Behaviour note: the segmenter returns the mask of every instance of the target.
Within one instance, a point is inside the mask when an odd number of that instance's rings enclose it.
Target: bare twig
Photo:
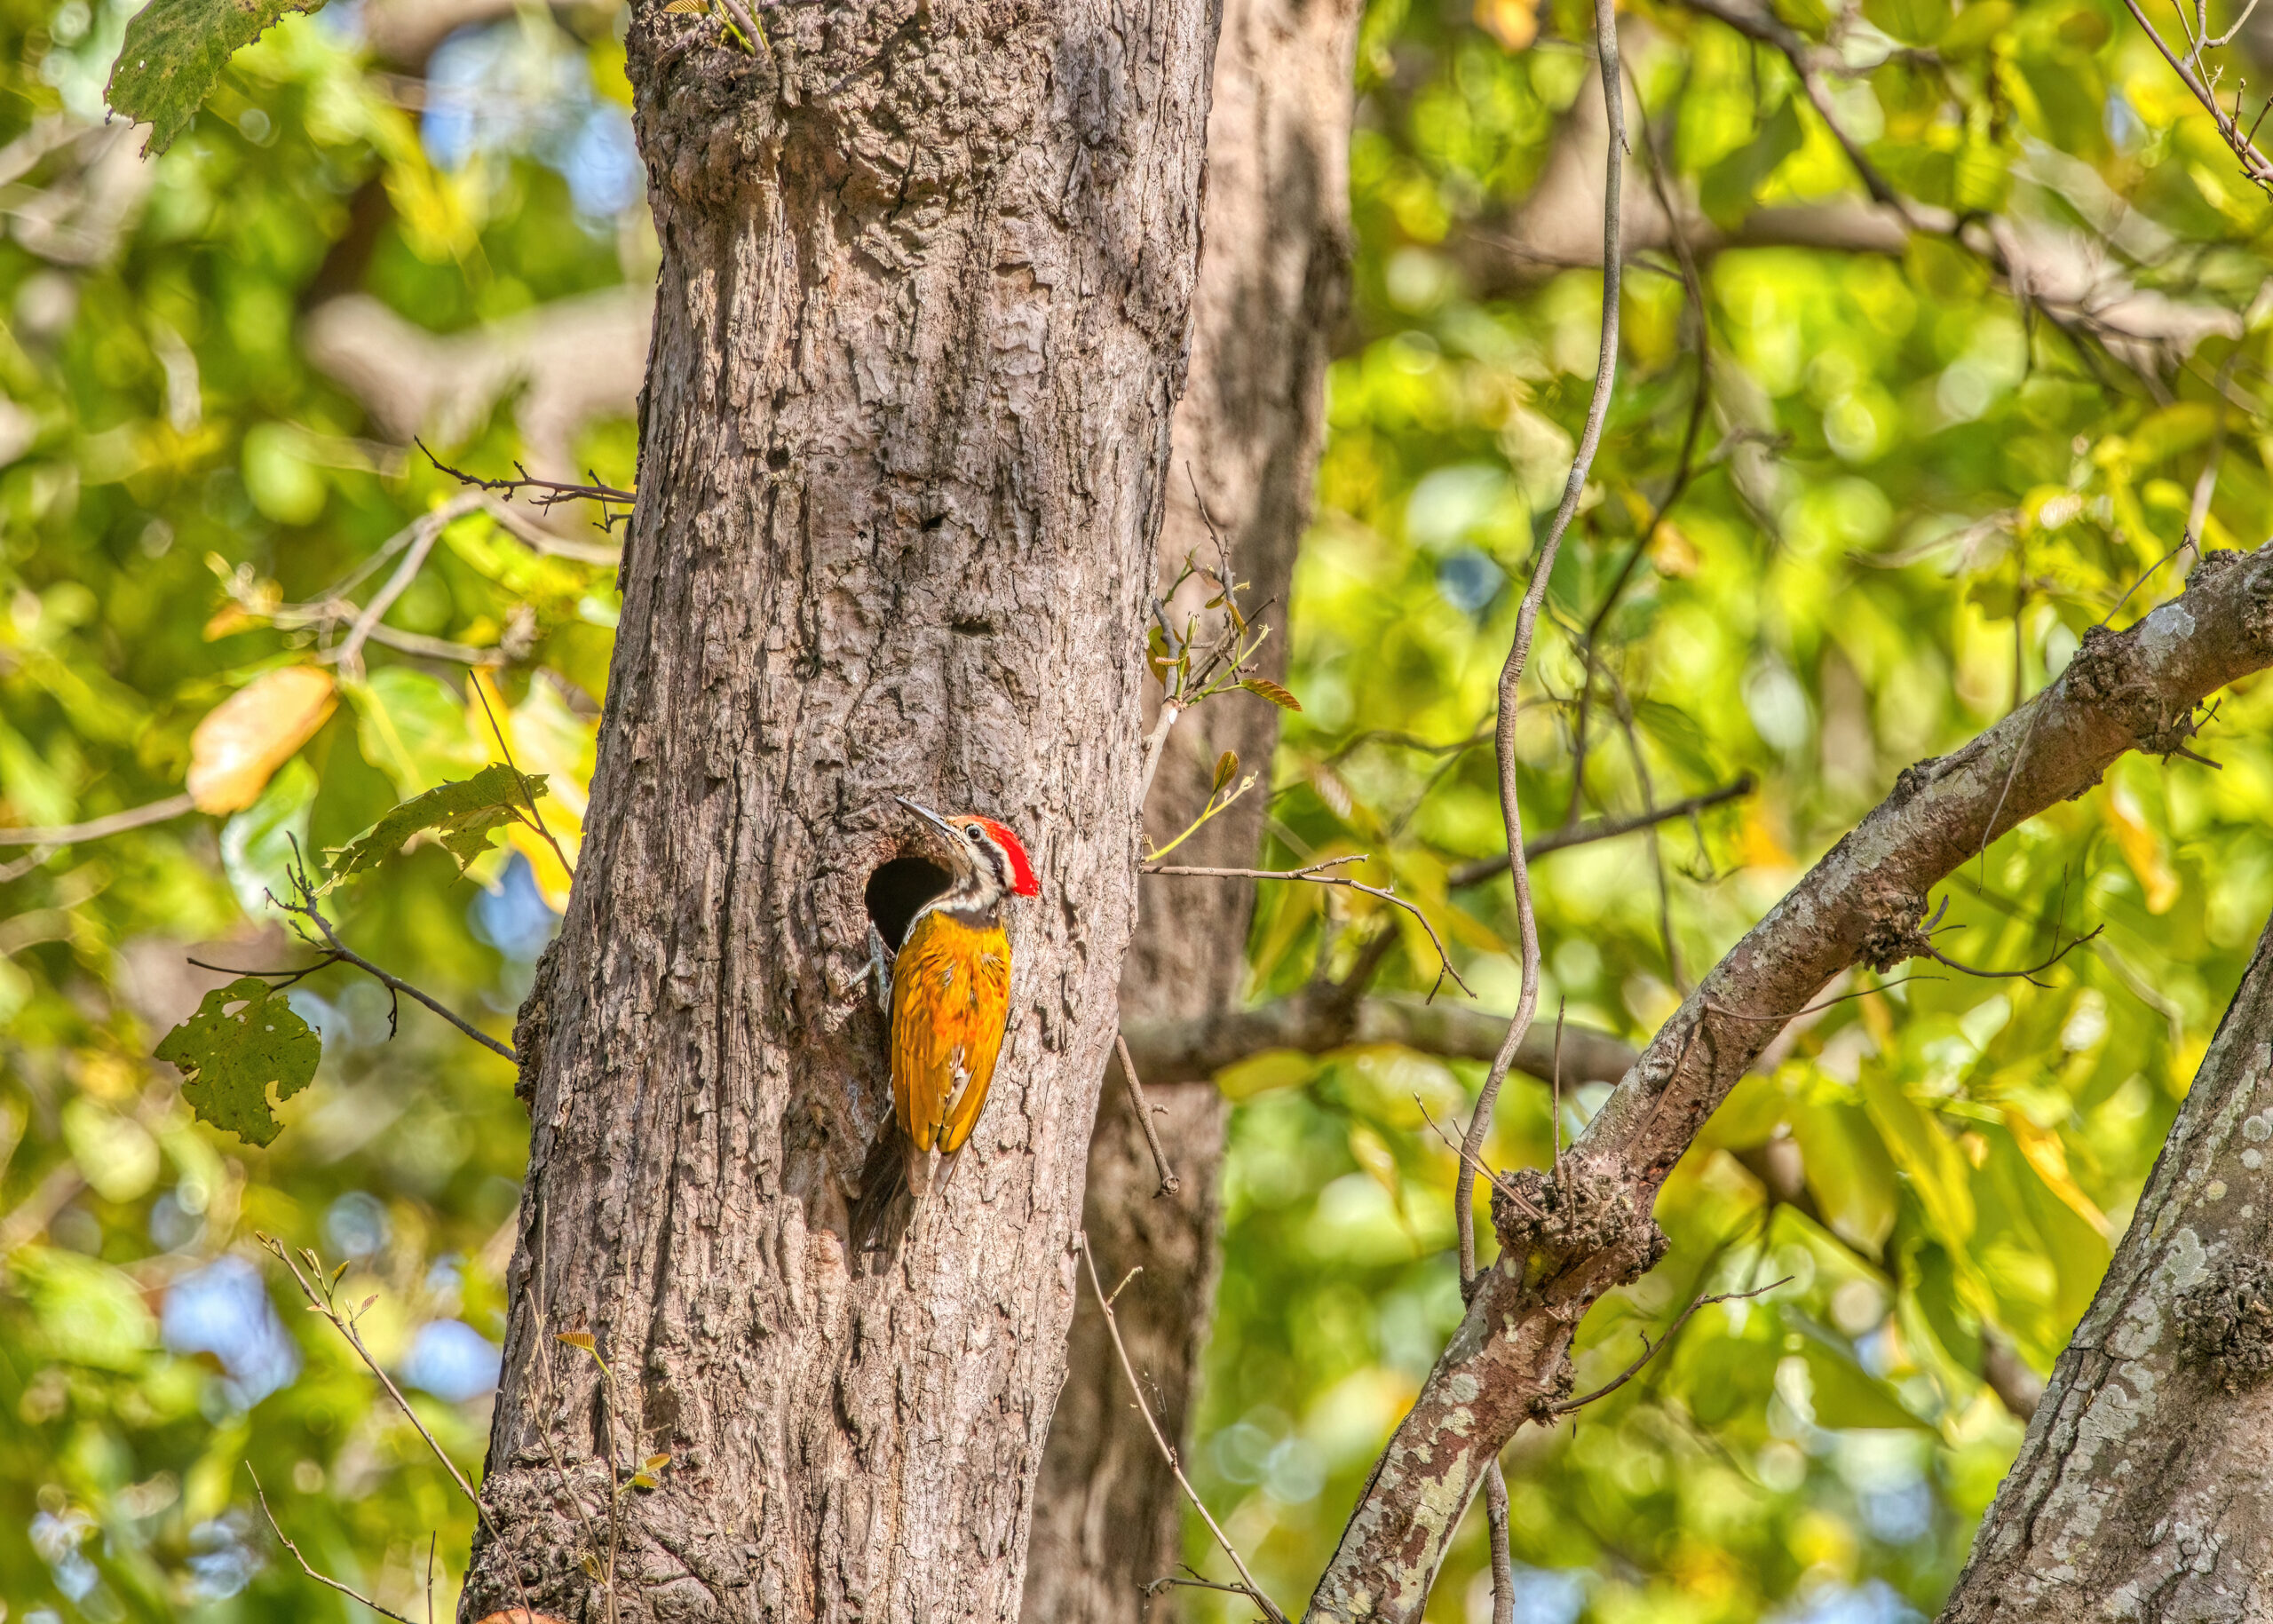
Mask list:
[[[76,824],[40,828],[0,828],[0,846],[58,846],[102,838],[115,834],[166,821],[196,811],[193,796],[186,792],[165,799]]]
[[[1474,994],[1452,963],[1435,928],[1420,907],[1395,893],[1393,888],[1372,886],[1347,877],[1328,874],[1325,870],[1345,864],[1368,860],[1368,854],[1359,853],[1327,860],[1294,870],[1279,870],[1147,864],[1140,865],[1140,873],[1173,876],[1299,881],[1353,890],[1392,904],[1414,916],[1426,931],[1439,958],[1439,970],[1429,996],[1431,1000],[1447,976],[1472,998]]]
[[[1748,1290],[1701,1296],[1692,1301],[1653,1346],[1645,1334],[1643,1337],[1643,1352],[1612,1381],[1588,1394],[1551,1406],[1551,1413],[1558,1415],[1572,1413],[1609,1396],[1630,1381],[1656,1354],[1668,1345],[1691,1318],[1704,1306],[1730,1301],[1750,1299],[1789,1283],[1793,1277],[1787,1276],[1772,1283]]]
[[[1259,1587],[1241,1557],[1186,1477],[1175,1448],[1167,1440],[1144,1395],[1108,1298],[1102,1289],[1093,1255],[1084,1233],[1076,1232],[1075,1244],[1081,1250],[1094,1295],[1104,1318],[1129,1385],[1155,1443],[1188,1501],[1194,1507],[1239,1575],[1239,1592],[1262,1609],[1272,1624],[1289,1624],[1285,1614]]]
[[[1463,1299],[1472,1295],[1476,1275],[1473,1202],[1475,1153],[1479,1153],[1501,1087],[1535,1014],[1540,969],[1538,926],[1531,899],[1518,793],[1516,740],[1521,680],[1556,557],[1584,490],[1609,408],[1615,377],[1619,342],[1622,161],[1627,146],[1614,0],[1595,0],[1596,49],[1609,129],[1605,162],[1603,226],[1603,296],[1599,353],[1590,405],[1560,504],[1546,535],[1518,613],[1516,633],[1500,677],[1495,741],[1501,804],[1518,922],[1522,970],[1518,1007],[1487,1075],[1466,1137],[1454,1194]]]
[[[581,484],[549,480],[530,475],[523,465],[517,462],[515,479],[483,479],[443,463],[421,440],[413,440],[437,470],[475,491],[492,494],[510,499],[527,499],[538,508],[548,509],[559,503],[576,500],[592,500],[602,506],[604,530],[628,518],[628,513],[610,515],[606,511],[611,504],[630,507],[636,500],[636,491],[593,481]]]
[[[1156,1196],[1170,1196],[1178,1192],[1182,1183],[1170,1166],[1152,1117],[1152,1109],[1147,1104],[1138,1073],[1131,1058],[1125,1037],[1116,1031],[1115,1039],[1116,1054],[1132,1105],[1160,1178]]]
[[[1616,837],[1695,813],[1752,794],[1757,785],[1753,774],[1746,772],[1727,785],[1644,812],[1606,818],[1572,828],[1558,828],[1525,840],[1524,848],[1526,862],[1558,851]],[[1482,883],[1509,870],[1506,859],[1494,856],[1461,863],[1450,869],[1445,879],[1449,887],[1458,888]]]
[[[534,827],[552,850],[566,873],[573,878],[576,866],[570,861],[557,838],[550,831],[525,777],[520,774],[508,742],[488,699],[486,680],[478,673],[470,678],[469,684],[479,698],[507,765],[513,771],[516,784],[519,787]]]
[[[2190,60],[2182,60],[2170,47],[2135,0],[2125,0],[2125,4],[2141,28],[2144,30],[2190,92],[2209,112],[2222,138],[2240,162],[2244,175],[2261,188],[2273,189],[2273,165],[2255,145],[2251,135],[2241,131],[2237,120],[2220,105],[2210,85],[2198,72],[2201,49],[2206,42],[2190,34],[2189,43],[2193,48]]]
[[[329,946],[325,962],[294,971],[242,971],[261,977],[284,977],[287,985],[330,963],[346,963],[371,976],[396,995],[408,995],[487,1049],[518,1066],[519,1058],[511,1047],[488,1035],[419,988],[385,970],[346,947],[318,906],[304,867],[297,867],[291,875],[296,900],[285,901],[267,892],[269,901],[281,911],[315,924]],[[395,1021],[391,1012],[391,1035]]]
[[[1471,1153],[1461,1140],[1456,1139],[1435,1121],[1417,1094],[1414,1098],[1424,1121],[1454,1153],[1461,1167],[1472,1175],[1479,1174],[1498,1191],[1529,1216],[1535,1218],[1544,1216],[1513,1183],[1484,1163],[1480,1153]]]
[[[459,518],[479,510],[481,503],[478,495],[464,494],[440,505],[413,524],[410,543],[392,575],[363,607],[333,659],[352,681],[361,673],[360,649],[387,612],[418,574],[444,528]]]
[[[392,1401],[410,1422],[475,1511],[476,1516],[502,1547],[512,1548],[455,1461],[445,1452],[392,1378],[370,1353],[355,1327],[355,1315],[340,1311],[323,1280],[322,1266],[313,1251],[304,1253],[317,1278],[313,1284],[283,1244],[273,1237],[256,1230],[257,1241],[286,1264],[313,1309],[329,1320],[385,1390]],[[509,1565],[523,1608],[534,1613],[516,1562]]]
[[[265,1491],[250,1462],[246,1462],[246,1469],[255,1484],[257,1500],[274,1536],[307,1577],[382,1616],[402,1624],[415,1624],[412,1620],[365,1596],[345,1583],[324,1573],[311,1565],[294,1541],[282,1530],[265,1498]],[[431,1624],[431,1556],[430,1552],[429,1612]]]

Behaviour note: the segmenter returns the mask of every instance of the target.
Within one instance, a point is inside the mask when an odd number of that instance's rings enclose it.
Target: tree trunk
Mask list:
[[[2199,1068],[2108,1273],[2040,1399],[2019,1456],[1989,1511],[1944,1618],[1945,1624],[2001,1624],[2091,1619],[2153,1624],[2243,1624],[2273,1616],[2273,923]]]
[[[1208,194],[1190,384],[1176,413],[1160,565],[1163,592],[1191,553],[1212,566],[1216,550],[1194,489],[1228,544],[1235,570],[1277,630],[1262,652],[1265,674],[1284,674],[1287,602],[1296,548],[1309,519],[1323,427],[1324,374],[1348,299],[1347,166],[1356,0],[1225,0],[1209,123]],[[1146,1086],[1180,1191],[1156,1198],[1159,1178],[1116,1066],[1107,1076],[1090,1145],[1084,1224],[1108,1284],[1143,1266],[1115,1307],[1122,1332],[1168,1437],[1184,1435],[1216,1279],[1216,1185],[1228,1110],[1210,1080]],[[1168,1597],[1146,1604],[1143,1585],[1177,1570],[1183,1513],[1176,1484],[1129,1396],[1098,1314],[1083,1303],[1074,1314],[1067,1367],[1038,1492],[1023,1616],[1033,1624],[1096,1624],[1168,1616]],[[1207,1016],[1239,1001],[1253,883],[1161,878],[1145,881],[1139,924],[1122,972],[1119,1004],[1124,1023]],[[1280,714],[1269,703],[1235,693],[1205,704],[1177,723],[1146,805],[1146,830],[1156,844],[1172,839],[1205,804],[1217,754],[1235,749],[1247,771],[1267,773]],[[1261,786],[1178,850],[1179,862],[1242,867],[1254,860],[1266,802]]]
[[[629,60],[662,258],[622,614],[582,874],[521,1031],[535,1117],[509,1335],[464,1619],[524,1603],[570,1620],[1005,1620],[1018,1607],[1035,1476],[1063,1367],[1082,1170],[1133,911],[1144,614],[1194,273],[1214,8],[1206,0],[906,0],[865,7],[771,6],[754,54],[709,19],[641,6]],[[1012,911],[1013,1009],[992,1097],[952,1183],[915,1208],[902,1196],[871,1248],[848,1243],[847,1206],[890,1110],[883,1026],[865,986],[865,882],[916,834],[892,794],[997,814],[1028,837],[1044,894]],[[646,1457],[667,1454],[653,1487],[612,1489]],[[597,1358],[555,1338],[588,1332]]]

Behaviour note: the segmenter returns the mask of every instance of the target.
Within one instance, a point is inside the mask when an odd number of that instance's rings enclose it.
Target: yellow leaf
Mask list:
[[[1687,578],[1697,574],[1702,564],[1701,555],[1695,544],[1669,519],[1660,520],[1649,551],[1651,565],[1660,575],[1674,578]]]
[[[1521,51],[1532,44],[1538,32],[1536,0],[1475,0],[1473,14],[1476,24],[1508,51]]]
[[[593,1335],[586,1330],[556,1333],[556,1340],[588,1352],[595,1351],[596,1344]]]
[[[2148,823],[2128,788],[2117,783],[2103,801],[2103,816],[2126,862],[2140,883],[2149,914],[2160,915],[2173,907],[2181,890],[2180,881],[2163,852],[2162,843]]]
[[[1359,1123],[1351,1127],[1349,1140],[1351,1153],[1361,1168],[1387,1191],[1395,1201],[1402,1200],[1402,1179],[1393,1151],[1380,1133],[1366,1124]]]
[[[338,700],[331,674],[310,664],[268,670],[209,713],[193,733],[186,786],[199,811],[218,815],[241,810],[256,801],[274,771],[295,754],[330,716]]]
[[[2074,1182],[2068,1169],[2063,1145],[2056,1132],[2039,1126],[2016,1106],[2008,1105],[2003,1112],[2005,1124],[2023,1155],[2045,1185],[2104,1238],[2111,1238],[2111,1225],[2107,1216]]]
[[[518,821],[507,828],[507,842],[527,858],[541,894],[556,913],[565,910],[574,874],[562,862],[563,852],[572,865],[580,854],[584,812],[596,756],[597,719],[583,718],[570,708],[558,685],[542,672],[532,683],[519,708],[509,708],[489,672],[476,669],[469,678],[468,725],[490,762],[505,760],[497,735],[501,728],[515,764],[522,771],[545,776],[550,793],[541,811],[549,839],[530,825]]]

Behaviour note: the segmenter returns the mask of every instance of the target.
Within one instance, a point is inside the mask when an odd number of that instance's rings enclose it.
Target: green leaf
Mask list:
[[[1756,189],[1802,145],[1803,133],[1794,102],[1788,98],[1763,123],[1754,139],[1712,164],[1699,178],[1699,204],[1709,218],[1724,227],[1735,225],[1751,209]]]
[[[356,713],[359,745],[365,758],[394,781],[399,794],[408,797],[479,769],[487,759],[487,751],[470,731],[463,701],[440,677],[398,665],[380,669],[366,683],[343,686]]]
[[[1944,60],[1954,61],[1980,50],[2011,23],[2015,10],[2009,0],[1979,0],[1967,7],[1941,35],[1936,48]]]
[[[1859,1078],[1865,1108],[1884,1147],[1900,1171],[1909,1176],[1936,1237],[1954,1251],[1972,1237],[1976,1216],[1968,1166],[1964,1154],[1929,1113],[1907,1096],[1882,1066],[1865,1065]]]
[[[314,12],[324,0],[153,0],[127,24],[122,49],[105,93],[111,107],[133,121],[152,125],[145,154],[161,154],[187,128],[217,84],[228,59],[289,12]]]
[[[267,1089],[273,1083],[280,1102],[308,1086],[321,1054],[320,1037],[265,981],[248,975],[206,994],[197,1011],[159,1042],[154,1056],[175,1065],[187,1078],[181,1093],[199,1118],[253,1145],[266,1145],[281,1129],[269,1106]]]
[[[1932,1430],[1905,1406],[1886,1387],[1842,1354],[1810,1336],[1801,1348],[1810,1375],[1816,1423],[1833,1429]]]
[[[224,871],[244,912],[257,919],[266,916],[267,897],[291,898],[289,872],[294,860],[294,842],[306,851],[310,810],[318,790],[317,776],[303,758],[296,757],[273,777],[254,804],[230,817],[220,832],[218,844]]]
[[[1239,685],[1248,691],[1288,711],[1300,712],[1303,708],[1294,695],[1282,685],[1267,678],[1253,677],[1243,680]]]
[[[534,798],[548,792],[544,776],[521,773],[503,764],[494,764],[467,780],[445,784],[405,801],[332,854],[331,876],[334,883],[376,867],[418,833],[432,830],[463,868],[487,848],[493,831],[523,815]]]
[[[1891,1234],[1898,1212],[1897,1171],[1865,1113],[1853,1105],[1830,1102],[1807,1102],[1794,1108],[1792,1131],[1801,1148],[1808,1184],[1833,1232],[1868,1255],[1878,1256]]]

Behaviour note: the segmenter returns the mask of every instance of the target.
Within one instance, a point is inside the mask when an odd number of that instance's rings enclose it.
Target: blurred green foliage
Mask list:
[[[1776,8],[1814,47],[1846,132],[1908,200],[1970,218],[1965,238],[1881,225],[1874,251],[1809,245],[1864,237],[1865,186],[1781,52],[1675,4],[1623,11],[1632,127],[1620,388],[1587,499],[1552,579],[1520,729],[1526,828],[1678,799],[1755,773],[1756,794],[1660,831],[1548,855],[1533,867],[1547,970],[1541,1008],[1643,1043],[1701,973],[1921,757],[1957,746],[2058,674],[2088,627],[2132,620],[2175,590],[2190,557],[2167,561],[2203,489],[2206,545],[2255,545],[2267,503],[2268,210],[2119,4],[1817,4]],[[1507,1455],[1525,1620],[1888,1620],[1936,1611],[2021,1433],[1982,1374],[1999,1350],[2044,1374],[2087,1302],[2273,898],[2262,684],[2229,695],[2200,745],[2223,769],[2140,758],[1995,845],[1950,884],[1942,952],[1984,969],[2033,966],[2095,924],[2105,933],[2031,981],[1979,979],[1923,963],[1814,1018],[1717,1114],[1659,1202],[1671,1256],[1588,1318],[1578,1340],[1578,1390],[1607,1382],[1700,1294],[1789,1283],[1699,1313],[1632,1383],[1551,1433],[1527,1429]],[[1367,873],[1428,902],[1485,1005],[1512,1010],[1518,979],[1508,882],[1453,888],[1459,865],[1502,849],[1488,725],[1534,535],[1557,499],[1594,372],[1601,278],[1525,256],[1599,242],[1599,195],[1558,179],[1558,166],[1599,176],[1601,119],[1586,7],[1378,0],[1363,25],[1351,190],[1358,234],[1356,337],[1333,374],[1319,516],[1298,568],[1288,717],[1266,863],[1368,851]],[[1199,1487],[1283,1604],[1308,1594],[1390,1428],[1461,1315],[1449,1211],[1455,1159],[1428,1123],[1461,1120],[1483,1068],[1389,1050],[1262,1058],[1236,1072],[1222,1284],[1195,1457]],[[1428,989],[1429,946],[1364,898],[1288,885],[1263,895],[1249,990],[1263,998],[1351,963],[1368,931],[1406,930],[1383,984]],[[1553,1135],[1547,1088],[1517,1076],[1501,1099],[1490,1153],[1502,1164],[1545,1165]],[[1479,1504],[1430,1603],[1434,1620],[1490,1617]],[[1581,789],[1572,772],[1589,628],[1599,622]],[[2027,298],[1975,250],[1993,242],[2035,267]],[[1565,1092],[1566,1141],[1605,1093],[1595,1083]],[[1798,1200],[1770,1201],[1769,1161],[1805,1174]],[[1694,200],[1680,242],[1663,227],[1664,197]],[[1243,1616],[1231,1598],[1203,1596],[1202,1617]]]
[[[420,81],[373,62],[345,18],[295,19],[234,59],[211,104],[162,158],[139,159],[140,132],[103,125],[100,94],[130,8],[109,0],[25,0],[1,8],[0,137],[11,219],[0,273],[0,823],[52,828],[196,792],[217,808],[96,841],[0,849],[0,1596],[9,1620],[370,1617],[303,1580],[262,1523],[252,1474],[309,1561],[406,1614],[424,1608],[430,1533],[437,1533],[435,1604],[451,1605],[471,1533],[470,1512],[409,1424],[252,1238],[259,1230],[347,1265],[342,1300],[376,1300],[359,1327],[444,1446],[471,1471],[480,1461],[527,1129],[507,1066],[405,1001],[396,1037],[385,990],[336,966],[281,994],[322,1037],[313,1084],[275,1107],[284,1131],[265,1149],[192,1120],[178,1072],[152,1050],[226,976],[184,962],[277,970],[314,961],[266,901],[297,848],[317,863],[410,796],[495,759],[485,696],[525,769],[548,776],[547,825],[572,854],[614,619],[612,567],[534,551],[479,510],[451,522],[357,661],[336,660],[350,627],[290,606],[369,601],[402,555],[407,527],[458,487],[376,428],[365,405],[310,361],[305,322],[323,301],[352,289],[444,334],[649,273],[642,214],[584,148],[625,125],[620,49],[607,13],[499,23],[444,46]],[[519,827],[465,877],[440,846],[421,846],[324,895],[346,942],[504,1036],[566,877],[548,844]],[[518,452],[511,393],[459,428],[455,459],[502,471]],[[608,478],[629,479],[629,424],[596,424],[578,447]],[[462,664],[404,652],[422,637],[482,650],[484,695]],[[465,95],[467,63],[533,89]],[[244,729],[198,726],[234,695]]]
[[[549,843],[519,824],[469,871],[425,845],[325,896],[345,939],[503,1036],[574,860],[615,605],[604,546],[548,550],[481,507],[458,509],[354,659],[335,598],[368,604],[455,487],[310,356],[309,313],[351,291],[442,336],[650,274],[614,14],[568,9],[466,29],[413,72],[376,60],[345,8],[284,23],[231,62],[208,108],[154,163],[99,108],[129,13],[116,0],[1,0],[0,162],[9,221],[0,265],[0,825],[54,828],[194,793],[210,809],[100,839],[0,849],[0,1592],[12,1620],[368,1617],[303,1578],[262,1525],[251,1471],[309,1560],[400,1611],[451,1604],[471,1518],[413,1430],[253,1240],[257,1230],[348,1265],[338,1295],[456,1461],[479,1459],[526,1128],[503,1064],[365,979],[333,966],[282,994],[321,1034],[322,1063],[266,1149],[194,1121],[158,1041],[234,971],[308,963],[269,902],[294,854],[338,849],[402,802],[512,754],[547,781]],[[1528,828],[1758,779],[1758,791],[1693,820],[1540,860],[1548,1010],[1643,1042],[1694,978],[1921,755],[1953,747],[2058,674],[2086,629],[2174,590],[2192,509],[2209,545],[2247,543],[2267,500],[2268,210],[2119,6],[2097,0],[1880,0],[1778,8],[1816,50],[1833,115],[1891,186],[1964,227],[1892,234],[1782,54],[1675,4],[1636,4],[1622,16],[1635,119],[1620,387],[1588,501],[1553,578],[1521,732]],[[1673,1254],[1581,1328],[1579,1387],[1608,1381],[1698,1293],[1775,1287],[1704,1311],[1617,1395],[1509,1451],[1523,1620],[1892,1620],[1935,1607],[2020,1435],[1983,1374],[2000,1358],[2046,1371],[2087,1300],[2273,894],[2260,685],[2244,685],[2203,734],[2223,770],[2140,759],[1992,847],[1949,887],[1950,956],[2011,970],[2106,926],[2031,983],[1931,970],[1813,1017],[1720,1112],[1659,1203]],[[1506,881],[1453,883],[1500,836],[1486,725],[1536,526],[1558,493],[1592,376],[1600,280],[1543,248],[1597,229],[1556,165],[1595,166],[1584,12],[1508,0],[1377,0],[1364,22],[1351,167],[1358,301],[1289,626],[1295,654],[1266,860],[1358,852],[1428,911],[1488,1008],[1511,1009],[1517,978]],[[1479,1068],[1378,1048],[1236,1068],[1221,1293],[1192,1460],[1199,1485],[1282,1603],[1307,1594],[1384,1438],[1460,1316],[1444,1124],[1465,1115]],[[1350,965],[1374,931],[1404,931],[1382,986],[1426,989],[1426,936],[1360,893],[1288,885],[1264,893],[1246,990],[1261,1000]],[[1490,1153],[1539,1166],[1604,1094],[1513,1082]],[[450,460],[496,471],[520,453],[510,392],[450,426]],[[1430,1616],[1488,1617],[1482,1531],[1471,1513]],[[577,465],[630,482],[629,424],[584,425]],[[1681,199],[1682,241],[1647,225],[1651,197]]]

